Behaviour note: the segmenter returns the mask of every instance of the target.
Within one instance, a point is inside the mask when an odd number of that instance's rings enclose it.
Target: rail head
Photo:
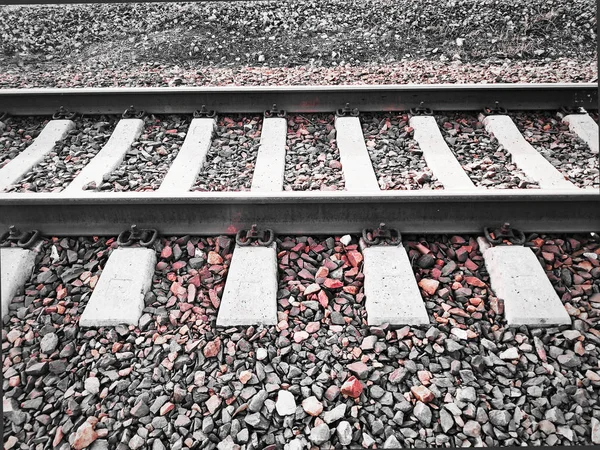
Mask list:
[[[480,110],[485,107],[493,106],[496,102],[507,110],[557,110],[563,107],[581,107],[594,110],[598,108],[598,83],[503,83],[499,84],[440,84],[297,86],[253,86],[114,88],[66,88],[0,89],[0,111],[15,115],[47,115],[55,113],[60,107],[83,114],[120,114],[132,105],[137,109],[157,114],[191,114],[203,105],[220,113],[262,113],[276,104],[280,108],[293,113],[306,113],[333,112],[348,103],[362,112],[387,111],[407,111],[422,104],[435,111]]]

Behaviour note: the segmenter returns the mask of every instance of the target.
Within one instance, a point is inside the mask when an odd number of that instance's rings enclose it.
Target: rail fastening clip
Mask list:
[[[195,118],[212,118],[216,117],[216,111],[214,110],[207,110],[206,105],[202,105],[200,110],[195,110],[193,114],[194,119]]]
[[[246,230],[242,229],[236,233],[236,244],[240,246],[248,246],[255,242],[260,246],[267,246],[271,245],[275,238],[275,235],[272,229],[258,230],[257,225],[253,224],[250,230]]]
[[[52,119],[55,120],[60,120],[58,119],[66,120],[70,120],[74,119],[77,115],[77,113],[68,111],[64,106],[60,106],[59,110],[52,115]]]
[[[399,245],[402,241],[401,233],[397,229],[391,228],[387,228],[384,223],[380,223],[380,227],[373,229],[364,228],[362,232],[362,237],[365,243],[369,245],[379,245],[382,240],[391,245]]]
[[[492,107],[484,107],[482,111],[485,116],[496,115],[506,115],[507,113],[507,109],[500,106],[498,101],[496,101],[494,106]]]
[[[409,112],[410,112],[411,115],[420,116],[429,116],[433,115],[433,111],[431,108],[427,107],[424,106],[424,102],[420,102],[420,105],[414,108],[411,108]]]
[[[122,117],[123,119],[136,118],[140,119],[144,117],[145,114],[145,110],[137,111],[136,110],[133,105],[128,108],[122,113]]]
[[[287,114],[285,110],[281,109],[277,109],[277,105],[273,103],[271,110],[266,110],[264,113],[264,117],[267,118],[274,118],[276,117],[281,118],[285,118]]]
[[[12,241],[20,247],[23,248],[30,248],[38,239],[41,233],[37,230],[33,230],[28,232],[22,232],[15,227],[15,225],[11,225],[8,232],[3,233],[0,237],[0,247],[8,247]]]
[[[358,117],[360,113],[358,109],[359,108],[351,108],[349,103],[346,103],[344,107],[345,108],[341,108],[336,111],[336,115],[339,117]]]
[[[158,231],[155,229],[141,229],[140,231],[134,223],[129,230],[124,231],[120,233],[117,239],[118,246],[123,246],[125,247],[130,246],[137,241],[143,247],[150,247],[154,242],[158,236]]]
[[[489,227],[484,228],[484,233],[485,237],[491,244],[498,245],[508,245],[504,242],[507,241],[511,244],[516,245],[524,245],[526,240],[525,236],[523,232],[514,228],[511,228],[509,223],[505,223],[498,229],[491,230]]]

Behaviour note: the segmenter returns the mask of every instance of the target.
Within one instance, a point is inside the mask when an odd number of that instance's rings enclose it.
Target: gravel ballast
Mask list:
[[[448,146],[474,184],[479,187],[504,189],[539,188],[539,184],[526,175],[511,161],[511,157],[504,147],[499,145],[497,140],[486,131],[483,125],[475,114],[462,112],[437,116],[436,119],[441,132]]]
[[[199,70],[195,65],[147,63],[124,64],[115,68],[108,64],[91,61],[84,66],[63,66],[47,70],[34,67],[25,71],[20,67],[5,70],[0,75],[0,88],[63,87],[142,87],[211,86],[239,85],[244,86],[319,85],[409,84],[466,83],[562,83],[598,82],[597,59],[581,60],[566,58],[551,60],[519,60],[492,58],[484,62],[439,61],[423,58],[408,58],[404,60],[384,64],[370,63],[355,67],[350,64],[332,67],[305,66],[297,67],[265,67],[253,65],[240,65],[226,68],[210,66]]]
[[[213,137],[210,148],[206,156],[206,160],[191,190],[196,191],[246,191],[250,189],[260,142],[262,127],[262,118],[246,116],[220,117],[217,123],[217,129]]]
[[[279,273],[278,326],[218,328],[214,326],[233,245],[232,237],[205,238],[187,237],[162,238],[153,246],[160,256],[139,326],[80,329],[76,323],[115,243],[113,238],[54,239],[45,242],[25,294],[14,300],[2,331],[5,358],[3,367],[5,448],[40,444],[65,450],[75,438],[80,448],[95,441],[100,448],[115,448],[121,443],[132,448],[154,449],[190,447],[264,449],[271,445],[295,442],[305,449],[311,444],[327,450],[342,442],[356,447],[399,443],[404,447],[441,446],[592,445],[591,423],[598,418],[598,346],[600,335],[594,326],[600,301],[599,244],[584,236],[533,236],[530,241],[573,320],[572,326],[541,329],[507,328],[502,318],[502,303],[491,294],[475,236],[405,236],[404,240],[432,323],[428,329],[367,327],[361,256],[355,237],[282,237],[277,240]]]
[[[381,190],[443,189],[442,185],[433,174],[426,162],[418,144],[414,139],[414,130],[408,124],[408,114],[399,115],[385,114],[361,114],[360,118],[366,147],[370,157]]]
[[[99,189],[118,192],[129,191],[152,191],[158,189],[183,143],[191,120],[189,117],[175,116],[152,116],[146,119],[145,127],[140,137],[132,146],[125,156],[121,165],[105,178]]]
[[[43,128],[48,122],[50,118],[44,117],[26,116],[24,117],[7,117],[0,121],[0,169],[7,164],[30,145],[41,132]]]
[[[526,140],[571,182],[581,188],[592,188],[598,190],[600,186],[600,176],[598,155],[592,153],[588,145],[583,142],[577,135],[569,130],[569,126],[550,112],[511,112],[509,114]]]
[[[92,158],[99,152],[110,137],[117,121],[115,117],[100,116],[78,118],[74,120],[75,128],[69,131],[65,138],[57,142],[53,150],[48,153],[40,163],[35,166],[20,180],[7,191],[12,192],[60,192],[72,181]]]
[[[345,185],[339,151],[336,140],[335,116],[326,114],[309,114],[305,115],[296,115],[288,117],[288,124],[284,179],[283,189],[287,191],[320,190],[328,191],[335,190],[344,190]]]

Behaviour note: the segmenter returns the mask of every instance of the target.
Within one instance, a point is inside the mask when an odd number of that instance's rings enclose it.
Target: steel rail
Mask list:
[[[62,106],[72,111],[84,114],[120,114],[130,106],[152,113],[170,113],[189,114],[205,105],[209,109],[222,113],[262,113],[276,104],[278,108],[299,113],[333,112],[349,103],[351,107],[364,111],[406,111],[421,104],[437,111],[452,110],[480,110],[485,107],[494,106],[495,102],[509,110],[556,110],[564,106],[598,109],[598,83],[542,83],[536,84],[516,83],[512,84],[440,84],[301,86],[258,86],[128,88],[0,89],[0,111],[15,115],[51,115]]]
[[[63,194],[0,194],[0,229],[5,230],[12,224],[23,230],[37,229],[48,235],[114,235],[129,228],[130,224],[158,229],[160,233],[208,235],[232,234],[255,223],[262,227],[271,228],[278,234],[323,234],[356,233],[367,227],[372,228],[382,222],[405,233],[480,233],[484,227],[497,226],[506,222],[526,232],[587,232],[600,230],[600,192],[583,189],[579,191],[527,190],[520,191],[494,190],[477,192],[413,191],[383,191],[379,193],[317,192],[284,192],[275,194],[244,192],[215,193],[191,192],[171,197],[161,193],[83,193],[75,197]]]

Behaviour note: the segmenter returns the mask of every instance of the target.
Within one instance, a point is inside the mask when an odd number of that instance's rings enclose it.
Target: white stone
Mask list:
[[[74,122],[70,120],[51,120],[45,126],[41,132],[29,146],[3,167],[0,170],[0,192],[4,190],[19,180],[33,167],[43,160],[46,155],[55,147],[57,141],[62,140],[70,130],[75,128]]]
[[[345,235],[340,238],[340,242],[345,246],[349,245],[352,239],[350,235]]]
[[[451,331],[451,333],[460,339],[465,340],[469,339],[468,338],[467,330],[462,329],[458,328],[452,328]]]
[[[481,116],[480,119],[489,133],[495,136],[498,141],[511,156],[512,161],[528,176],[539,183],[540,188],[571,189],[578,189],[575,185],[565,179],[563,175],[532,146],[527,142],[510,117],[505,115],[494,115],[485,117]]]
[[[284,448],[284,450],[304,450],[305,446],[302,440],[298,438],[296,438],[288,443]]]
[[[369,326],[375,326],[387,323],[391,325],[411,325],[415,326],[429,324],[429,318],[406,251],[402,245],[394,246],[377,246],[367,247],[361,239],[361,247],[363,251],[364,263],[363,270],[364,278],[365,305],[367,313],[367,318]]]
[[[191,121],[187,134],[177,156],[171,165],[158,190],[160,192],[187,192],[192,188],[195,182],[197,175],[201,170],[205,162],[207,153],[210,148],[216,126],[216,119],[212,118],[196,118]]]
[[[409,121],[410,126],[414,129],[414,139],[418,142],[424,158],[428,166],[446,190],[452,189],[471,190],[476,190],[475,186],[461,166],[446,143],[439,129],[435,118],[431,116],[412,116]]]
[[[0,298],[1,312],[3,317],[8,315],[9,305],[14,297],[23,290],[25,284],[30,277],[32,273],[35,261],[35,254],[33,251],[19,248],[0,248],[1,286],[1,294]]]
[[[519,354],[518,349],[514,347],[511,347],[506,350],[500,353],[499,355],[500,359],[505,360],[514,360],[519,358]]]
[[[286,390],[279,390],[276,405],[276,409],[279,415],[282,416],[294,414],[296,409],[296,404],[294,396],[292,393]]]
[[[287,131],[287,122],[285,118],[265,118],[262,127],[260,144],[253,176],[252,180],[251,191],[270,192],[277,192],[283,190],[283,184],[285,168],[285,163]]]
[[[573,114],[565,116],[562,120],[569,125],[569,129],[576,134],[589,146],[592,153],[597,154],[599,153],[599,127],[589,114]]]
[[[115,128],[109,140],[90,162],[84,167],[76,178],[66,187],[64,191],[70,193],[81,191],[84,186],[91,182],[95,182],[98,188],[102,184],[104,176],[109,174],[121,164],[126,154],[131,148],[132,145],[140,135],[143,129],[144,122],[140,119],[121,119]]]
[[[86,379],[84,383],[84,387],[87,392],[91,394],[96,394],[99,392],[100,384],[100,380],[96,377],[90,377]]]
[[[592,417],[591,420],[591,439],[593,444],[600,444],[600,421],[594,417]]]
[[[336,433],[338,438],[339,443],[343,445],[351,445],[353,431],[351,426],[349,422],[345,421],[341,421],[338,425],[336,429]]]
[[[262,348],[258,348],[256,352],[256,356],[257,360],[261,361],[267,358],[268,354],[267,350],[266,349],[261,347]]]
[[[336,421],[341,419],[345,416],[346,410],[346,404],[343,403],[337,406],[330,411],[326,411],[323,415],[323,419],[325,423],[330,424]]]
[[[138,325],[144,306],[144,297],[150,288],[156,264],[156,255],[154,250],[143,248],[119,248],[112,252],[88,303],[80,319],[79,326],[86,327],[113,326],[123,324]]]
[[[314,396],[310,396],[302,401],[302,407],[306,413],[312,416],[318,416],[323,410],[323,404]]]
[[[522,325],[535,326],[543,326],[571,324],[571,319],[564,306],[546,275],[537,258],[530,248],[519,246],[498,246],[486,250],[483,254],[486,268],[490,276],[491,286],[497,297],[504,300],[505,317],[509,326],[518,326]]]
[[[231,262],[222,298],[217,317],[217,326],[259,325],[277,325],[277,261],[275,243],[268,247],[249,246],[245,247],[236,245]]]
[[[380,190],[377,180],[365,143],[359,118],[357,117],[336,117],[335,122],[337,141],[345,184],[346,191],[378,191]]]

